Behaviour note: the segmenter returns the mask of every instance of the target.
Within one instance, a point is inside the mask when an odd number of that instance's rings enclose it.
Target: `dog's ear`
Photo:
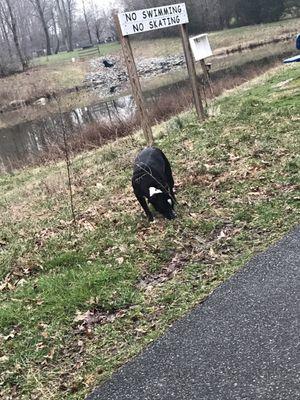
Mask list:
[[[153,195],[158,194],[163,192],[161,190],[154,187],[149,187],[149,195],[150,199]]]

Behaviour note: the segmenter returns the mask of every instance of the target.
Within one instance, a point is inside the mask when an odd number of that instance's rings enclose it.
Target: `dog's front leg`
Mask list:
[[[170,194],[173,201],[175,201],[176,204],[177,202],[173,189],[173,188],[170,188]]]
[[[142,197],[138,196],[137,198],[142,207],[146,214],[148,219],[150,222],[153,221],[153,216],[150,210],[144,197]]]

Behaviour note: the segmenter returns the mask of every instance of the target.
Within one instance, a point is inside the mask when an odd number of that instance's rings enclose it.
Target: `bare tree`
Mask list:
[[[64,40],[68,51],[73,51],[73,42],[72,38],[73,34],[73,27],[75,8],[75,0],[55,0],[58,17],[59,24],[62,34]]]
[[[10,60],[12,57],[12,50],[10,42],[9,34],[8,30],[7,25],[5,22],[5,18],[4,16],[3,9],[0,2],[0,25],[1,41],[2,47],[1,45],[2,50],[3,48],[7,50]]]
[[[50,11],[51,17],[50,24],[51,22],[51,28],[53,31],[55,41],[56,39],[56,43],[54,50],[54,54],[57,54],[59,50],[60,46],[60,39],[58,31],[57,22],[56,11],[54,6],[52,6]]]
[[[33,6],[42,25],[43,30],[44,32],[46,43],[46,49],[47,55],[51,55],[51,44],[49,30],[48,24],[50,18],[49,1],[45,0],[29,0]]]
[[[100,9],[96,3],[92,0],[91,0],[89,4],[89,17],[91,21],[91,27],[92,31],[96,38],[98,43],[99,43],[110,37],[115,37],[115,27],[113,19],[113,15],[116,10],[112,9],[108,11],[103,9]]]
[[[93,42],[92,39],[91,32],[89,24],[88,17],[86,9],[85,2],[86,1],[82,0],[83,12],[86,25],[89,38],[90,43],[92,46]]]
[[[16,11],[17,3],[15,0],[1,0],[1,12],[5,20],[7,26],[11,32],[12,34],[13,40],[16,50],[19,59],[23,69],[24,71],[27,66],[27,62],[25,57],[22,52],[21,45],[20,47],[20,42],[18,30],[17,15]]]

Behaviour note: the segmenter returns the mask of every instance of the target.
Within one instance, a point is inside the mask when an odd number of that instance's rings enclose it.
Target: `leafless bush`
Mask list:
[[[8,51],[5,47],[4,48],[2,43],[1,42],[0,49],[0,78],[9,75],[13,74],[20,71],[20,66],[18,62],[14,57],[10,56],[7,55]]]
[[[149,116],[152,124],[160,122],[169,118],[170,116],[175,115],[187,108],[192,102],[192,97],[191,92],[188,88],[184,87],[180,88],[174,88],[167,94],[164,93],[159,96],[154,98],[149,109]]]
[[[118,117],[111,121],[105,120],[94,122],[78,128],[74,131],[68,133],[68,144],[70,152],[74,155],[86,150],[91,150],[100,147],[109,142],[131,134],[140,127],[139,116],[135,115],[130,118],[123,119]],[[149,100],[148,105],[149,118],[152,124],[156,124],[185,109],[191,102],[191,98],[190,91],[186,88],[180,88],[171,90],[168,94],[164,94]],[[40,164],[47,163],[64,158],[64,142],[61,134],[56,133],[56,138],[52,137],[48,139],[47,147],[44,152],[33,155],[25,162],[28,164]]]

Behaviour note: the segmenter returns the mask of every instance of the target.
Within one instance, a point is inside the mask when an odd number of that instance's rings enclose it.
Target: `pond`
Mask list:
[[[125,120],[132,117],[136,111],[132,96],[126,96],[115,100],[99,103],[60,114],[55,114],[48,117],[15,125],[11,127],[0,129],[0,171],[9,171],[20,165],[24,165],[29,161],[34,159],[36,155],[43,151],[47,150],[48,144],[61,143],[62,139],[61,133],[63,125],[68,134],[78,134],[79,128],[95,122],[103,121],[105,123],[119,119]]]

